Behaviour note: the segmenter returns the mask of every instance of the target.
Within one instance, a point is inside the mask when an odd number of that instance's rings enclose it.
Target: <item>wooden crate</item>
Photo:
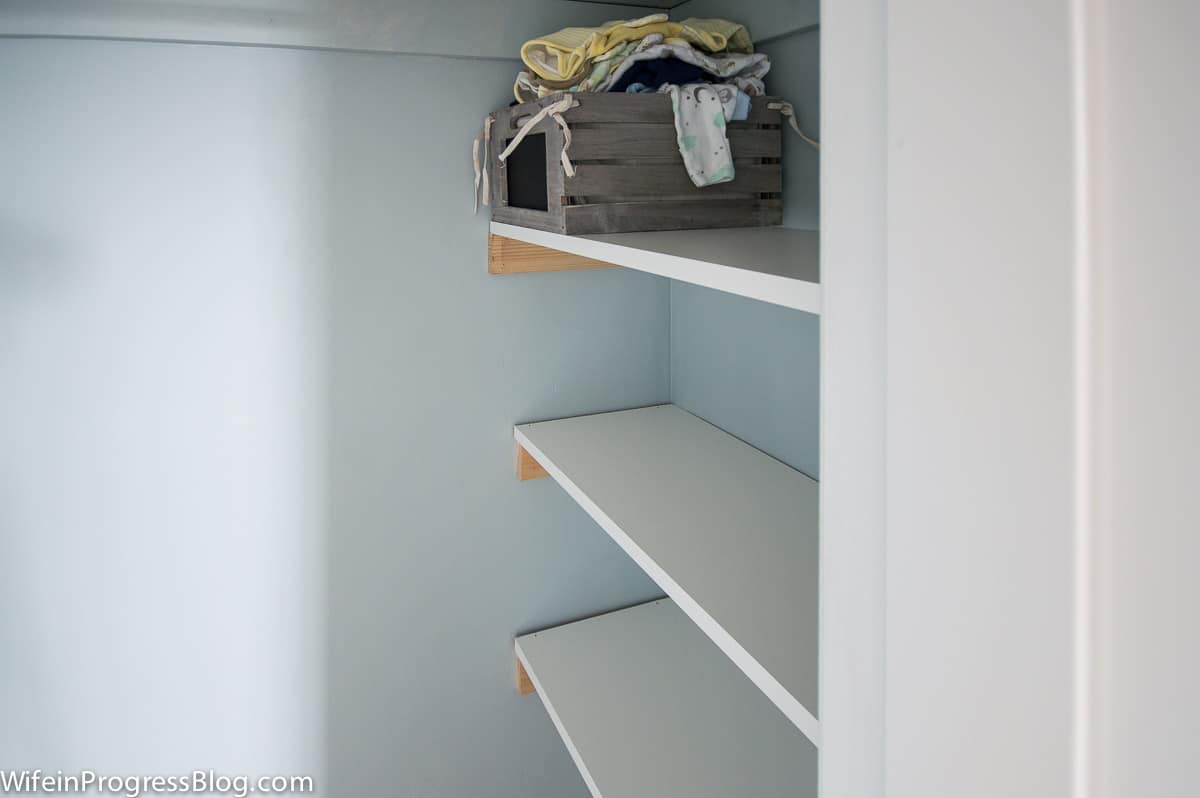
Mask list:
[[[670,98],[661,94],[600,93],[571,95],[578,104],[562,113],[573,135],[568,154],[576,169],[575,177],[567,178],[559,161],[565,135],[551,116],[540,121],[503,164],[498,157],[524,123],[543,107],[564,98],[561,94],[504,109],[494,114],[489,162],[492,173],[492,220],[566,234],[582,234],[773,225],[782,223],[781,114],[766,107],[775,98],[753,97],[749,119],[728,124],[727,131],[737,174],[732,182],[698,188],[692,184],[679,153]]]

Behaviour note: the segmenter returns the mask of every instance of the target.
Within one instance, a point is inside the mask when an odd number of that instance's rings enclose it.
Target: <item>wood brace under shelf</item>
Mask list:
[[[516,475],[519,480],[525,481],[549,476],[548,472],[544,469],[542,465],[520,445],[516,443]]]
[[[490,274],[511,274],[610,268],[621,268],[615,264],[589,258],[489,233],[488,250],[488,270]]]

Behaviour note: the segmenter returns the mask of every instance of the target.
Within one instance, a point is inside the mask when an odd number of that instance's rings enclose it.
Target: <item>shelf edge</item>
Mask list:
[[[569,733],[562,722],[549,696],[540,683],[537,673],[531,666],[521,647],[520,641],[518,637],[514,642],[514,651],[518,660],[527,673],[535,692],[541,701],[557,731],[593,798],[603,798],[593,778]]]
[[[821,311],[821,287],[818,283],[732,266],[594,240],[588,237],[570,236],[498,222],[490,222],[492,234],[576,255],[765,302],[819,315]],[[632,258],[630,253],[637,253],[640,257]]]
[[[820,748],[820,721],[797,699],[686,591],[594,502],[544,453],[526,436],[519,426],[514,426],[514,438],[548,473],[568,494],[635,562],[767,697],[816,747]]]

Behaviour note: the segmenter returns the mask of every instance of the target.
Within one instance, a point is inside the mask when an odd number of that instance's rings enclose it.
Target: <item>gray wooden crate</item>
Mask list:
[[[561,94],[495,112],[489,158],[492,175],[492,220],[565,234],[582,234],[773,225],[782,224],[781,114],[766,107],[775,98],[753,97],[749,119],[728,124],[727,131],[735,161],[735,181],[697,189],[690,181],[678,149],[670,98],[660,94],[597,93],[572,95],[578,104],[562,114],[573,134],[568,154],[576,169],[575,177],[566,178],[559,159],[563,143],[563,131],[550,116],[540,121],[504,164],[497,158],[528,118],[562,98]]]

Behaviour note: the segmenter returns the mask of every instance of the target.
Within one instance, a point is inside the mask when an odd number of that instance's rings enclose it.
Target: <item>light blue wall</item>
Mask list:
[[[90,769],[114,774],[187,773],[208,761],[227,772],[321,774],[324,743],[325,485],[327,285],[332,274],[326,246],[327,92],[318,58],[290,53],[119,43],[0,40],[0,371],[0,726],[0,768]]]
[[[298,47],[493,58],[516,58],[525,40],[572,25],[597,25],[606,20],[642,16],[662,9],[638,7],[625,3],[576,2],[572,0],[159,0],[155,2],[120,0],[4,0],[0,5],[0,35],[83,37]]]
[[[512,423],[657,403],[668,399],[668,283],[661,279],[619,269],[494,278],[485,271],[486,214],[469,217],[469,140],[484,108],[497,107],[510,83],[515,64],[368,56],[331,59],[333,91],[329,227],[336,264],[332,286],[332,491],[330,614],[331,781],[338,795],[483,796],[585,796],[586,790],[539,700],[517,697],[512,687],[511,635],[662,595],[627,557],[550,479],[521,483],[513,477]],[[436,103],[435,121],[423,121],[432,83],[456,87]],[[388,786],[387,774],[403,774],[404,790]]]
[[[486,275],[486,218],[470,216],[469,142],[484,112],[506,100],[515,62],[146,43],[0,39],[0,551],[0,767],[165,773],[210,767],[234,773],[315,773],[325,795],[583,797],[587,792],[538,700],[517,697],[511,685],[513,633],[657,596],[658,590],[550,480],[521,484],[513,478],[512,422],[665,401],[668,397],[668,285],[660,279],[619,270],[505,278]]]
[[[819,473],[819,387],[818,383],[819,317],[681,283],[671,284],[671,396],[675,402],[813,477]],[[767,89],[792,101],[803,129],[816,138],[819,130],[819,30],[787,35],[759,48],[771,56],[773,67],[767,78]],[[819,159],[816,151],[789,130],[784,129],[785,226],[816,230],[819,223]]]
[[[820,0],[687,0],[671,10],[672,19],[683,19],[689,17],[723,17],[743,23],[749,28],[756,42],[780,36],[819,23]]]
[[[671,283],[671,401],[813,477],[818,476],[818,366],[819,316],[678,282]]]
[[[811,138],[820,140],[820,73],[819,30],[809,30],[788,35],[758,47],[759,51],[769,55],[772,67],[766,79],[767,91],[782,97],[793,104],[800,127]],[[810,230],[819,230],[819,153],[789,128],[784,129],[783,153],[784,191],[784,226]]]

